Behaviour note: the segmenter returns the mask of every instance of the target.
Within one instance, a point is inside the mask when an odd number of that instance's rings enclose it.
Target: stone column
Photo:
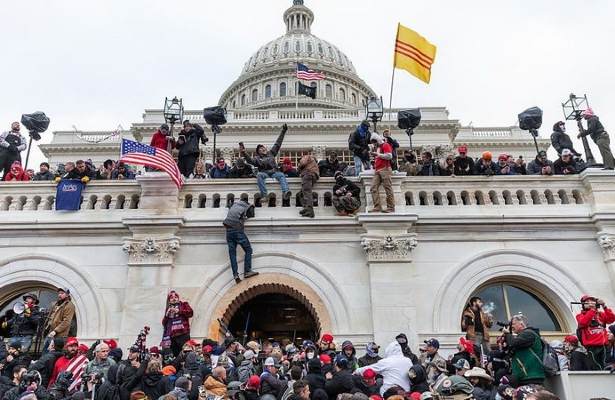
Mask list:
[[[162,335],[161,321],[163,316],[167,293],[173,286],[172,275],[175,255],[179,251],[181,239],[176,234],[185,221],[178,214],[178,189],[165,173],[153,172],[136,178],[141,186],[140,211],[139,215],[125,218],[121,221],[131,231],[132,235],[124,238],[122,249],[127,253],[128,269],[119,338],[122,347],[131,346],[144,323],[152,328],[147,344],[158,344]]]
[[[411,291],[413,283],[412,278],[412,253],[418,244],[417,234],[412,229],[418,218],[417,215],[405,214],[388,215],[380,214],[361,214],[358,218],[366,232],[362,237],[362,245],[365,252],[369,269],[371,310],[375,341],[382,345],[401,332],[407,333],[410,342],[417,343],[417,335],[414,329],[416,325],[416,311],[417,305]]]

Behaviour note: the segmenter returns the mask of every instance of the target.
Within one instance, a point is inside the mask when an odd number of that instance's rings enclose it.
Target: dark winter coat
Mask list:
[[[228,165],[225,165],[223,169],[219,169],[216,165],[215,167],[210,169],[209,173],[211,178],[214,179],[225,179],[229,178],[230,172],[231,170]]]
[[[553,147],[557,152],[560,156],[562,152],[565,148],[571,150],[574,154],[578,154],[574,149],[572,141],[569,135],[561,131],[554,130],[551,136],[551,142]]]
[[[260,395],[271,394],[276,397],[277,400],[281,399],[285,391],[288,386],[287,381],[271,374],[266,371],[260,376],[261,381],[260,386]]]
[[[578,174],[581,170],[581,168],[575,160],[570,156],[570,161],[566,163],[560,158],[553,163],[554,175],[565,175],[565,171],[568,171],[567,175],[574,174]]]
[[[55,174],[50,171],[48,171],[44,173],[38,172],[34,175],[33,180],[34,181],[49,181],[54,180],[55,176]]]
[[[358,359],[358,363],[359,367],[362,367],[374,364],[381,360],[383,358],[379,356],[373,357],[366,355]]]
[[[308,362],[308,372],[304,379],[309,383],[310,391],[310,396],[312,396],[316,389],[325,389],[326,380],[322,371],[321,364],[319,358],[314,358]]]
[[[276,141],[269,151],[265,155],[261,155],[256,152],[253,157],[250,157],[245,151],[241,153],[241,156],[244,157],[247,163],[257,168],[259,172],[270,173],[278,171],[278,166],[276,162],[276,157],[281,147],[287,130],[283,128]]]
[[[110,367],[107,375],[107,379],[97,388],[96,393],[96,398],[93,400],[120,400],[120,387],[116,380],[118,375],[118,366],[117,364]]]
[[[569,371],[587,371],[592,370],[592,366],[589,360],[587,352],[584,348],[577,348],[570,353],[569,362]]]
[[[199,145],[204,136],[204,131],[202,127],[195,123],[192,128],[188,131],[182,130],[178,136],[183,136],[183,138],[179,138],[177,142],[176,147],[179,151],[179,158],[188,155],[200,155],[200,150]]]
[[[324,159],[326,160],[321,160],[318,164],[320,176],[323,177],[333,177],[336,171],[342,172],[346,169],[347,165],[345,163],[341,163],[337,158],[332,162],[328,159]]]
[[[410,378],[412,392],[419,392],[421,393],[429,391],[429,385],[427,382],[427,374],[423,366],[419,364],[414,364],[410,369],[414,371],[416,375],[414,379]]]
[[[420,176],[440,176],[440,170],[438,166],[433,159],[426,163],[419,162],[417,175]]]
[[[326,380],[325,389],[330,398],[336,399],[338,394],[345,393],[351,393],[354,387],[354,383],[352,374],[350,370],[345,369],[336,372],[333,374],[333,378],[327,381]]]
[[[38,306],[34,306],[31,311],[28,317],[25,312],[20,314],[16,314],[9,322],[10,328],[10,333],[11,337],[20,336],[34,336],[36,333],[39,322],[40,324],[41,317]]]
[[[157,399],[162,396],[169,392],[172,388],[169,379],[161,373],[154,373],[148,374],[142,377],[140,384],[136,390],[141,390],[147,395],[149,399]]]
[[[341,189],[345,193],[350,192],[355,199],[360,199],[360,195],[361,189],[355,184],[349,180],[344,178],[344,179],[340,181],[336,180],[336,184],[333,187],[333,195],[338,196],[337,191]]]
[[[496,388],[492,387],[488,388],[483,388],[476,386],[475,386],[472,393],[475,399],[478,400],[494,400],[497,393],[497,392]]]
[[[254,177],[254,173],[252,169],[249,165],[247,165],[240,169],[237,165],[232,168],[231,169],[229,173],[229,178],[252,178]]]
[[[467,156],[463,158],[457,156],[454,161],[454,171],[455,175],[460,176],[474,175],[475,171],[475,164],[473,159]]]
[[[349,145],[349,150],[352,151],[354,156],[358,156],[363,160],[369,160],[369,152],[370,136],[369,129],[364,127],[361,125],[351,134],[348,141]]]
[[[42,380],[42,384],[44,387],[48,387],[49,381],[53,372],[56,360],[62,356],[64,352],[58,351],[51,351],[46,353],[45,353],[35,362],[34,362],[30,368],[30,370],[34,370],[39,372],[41,376]]]
[[[482,175],[491,176],[496,174],[498,170],[497,165],[495,162],[491,161],[486,165],[482,162],[482,159],[479,159],[475,164],[475,171],[476,175]]]
[[[377,380],[375,385],[368,385],[362,377],[358,375],[353,375],[353,382],[355,391],[359,391],[363,393],[368,396],[376,395],[380,395],[380,390],[381,384],[376,383],[382,380]]]

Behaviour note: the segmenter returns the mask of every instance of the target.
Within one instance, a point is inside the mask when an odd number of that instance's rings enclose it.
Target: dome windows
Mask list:
[[[313,46],[311,41],[308,41],[307,44],[307,52],[311,55],[313,52]]]
[[[287,93],[287,86],[285,82],[281,82],[279,86],[279,96],[282,97],[286,97]]]
[[[253,89],[252,91],[251,98],[252,102],[257,102],[258,100],[258,89]]]
[[[339,100],[343,102],[347,101],[346,100],[346,93],[344,89],[342,88],[340,88],[339,91]]]
[[[332,86],[331,84],[327,84],[325,87],[325,94],[326,98],[331,99],[333,96],[333,91]]]
[[[246,97],[245,92],[243,95],[242,93],[241,100],[241,104],[243,107],[246,103]]]
[[[290,49],[290,45],[288,41],[287,40],[284,44],[284,53],[286,54],[288,53]]]
[[[267,99],[271,98],[272,94],[272,90],[271,85],[267,84],[265,87],[265,98]]]
[[[357,98],[355,93],[352,93],[351,96],[351,101],[353,105],[356,105],[357,103]]]
[[[301,49],[301,45],[299,41],[295,41],[295,51],[296,53],[300,53]]]
[[[324,52],[323,47],[321,43],[319,43],[318,46],[318,52],[321,58],[324,56]]]

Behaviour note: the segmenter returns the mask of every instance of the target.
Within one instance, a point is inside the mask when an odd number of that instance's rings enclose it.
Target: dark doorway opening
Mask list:
[[[314,316],[302,302],[288,295],[280,293],[268,293],[258,295],[242,304],[229,321],[229,329],[234,336],[244,343],[250,340],[265,341],[276,341],[280,343],[291,343],[300,344],[305,339],[314,340],[319,336],[317,321]]]

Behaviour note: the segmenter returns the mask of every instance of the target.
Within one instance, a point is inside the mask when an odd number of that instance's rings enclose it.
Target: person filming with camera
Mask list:
[[[578,334],[581,340],[581,344],[585,347],[588,352],[589,364],[592,370],[601,370],[605,368],[606,354],[606,348],[608,344],[608,333],[606,327],[609,324],[615,322],[615,315],[611,309],[606,306],[604,300],[588,295],[583,295],[580,301],[582,308],[581,312],[576,315],[576,319],[578,324]]]

